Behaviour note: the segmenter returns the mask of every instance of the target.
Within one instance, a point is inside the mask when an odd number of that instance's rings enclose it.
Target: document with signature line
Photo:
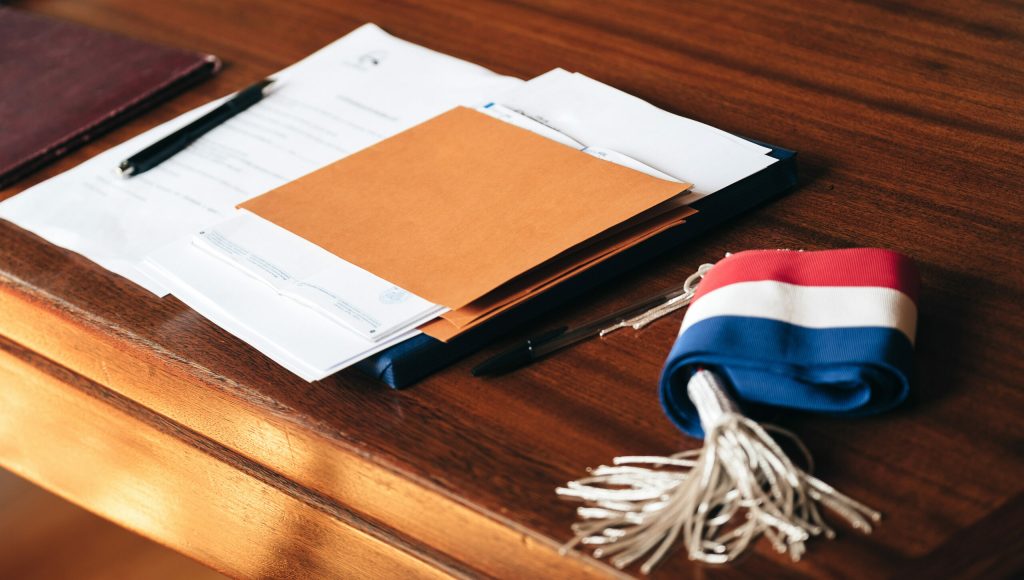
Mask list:
[[[219,259],[184,240],[157,251],[143,267],[159,278],[177,298],[215,324],[258,350],[283,367],[307,381],[320,380],[350,365],[418,334],[415,330],[396,334],[376,342],[364,338],[297,301],[285,299],[272,287],[254,280],[240,269],[227,266]]]
[[[395,333],[414,328],[436,317],[446,310],[332,254],[273,224],[245,210],[240,210],[235,218],[203,230],[192,239],[193,245],[227,263],[226,268],[234,267],[272,288],[283,297],[304,304],[367,340],[375,342],[391,337]]]

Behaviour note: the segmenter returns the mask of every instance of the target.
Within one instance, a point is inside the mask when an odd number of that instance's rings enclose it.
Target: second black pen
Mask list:
[[[203,135],[261,100],[275,81],[271,79],[265,79],[239,92],[235,96],[205,115],[160,140],[120,163],[116,171],[123,177],[127,178],[150,170],[179,152]]]

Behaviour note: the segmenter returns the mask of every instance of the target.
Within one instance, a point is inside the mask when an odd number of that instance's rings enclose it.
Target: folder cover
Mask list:
[[[136,114],[164,100],[193,83],[212,75],[219,67],[219,61],[212,56],[158,46],[74,23],[0,7],[0,164],[0,189]]]

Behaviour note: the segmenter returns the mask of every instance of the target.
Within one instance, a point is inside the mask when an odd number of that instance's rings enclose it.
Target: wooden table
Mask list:
[[[223,57],[224,73],[99,140],[2,194],[9,196],[160,122],[281,68],[369,20],[398,36],[505,73],[528,78],[557,66],[585,73],[676,112],[800,151],[801,184],[795,192],[594,292],[552,319],[526,327],[504,344],[555,323],[571,323],[617,307],[677,281],[700,263],[740,249],[884,246],[911,254],[922,266],[924,285],[913,397],[895,412],[853,421],[791,415],[783,419],[815,452],[821,477],[885,513],[877,533],[864,537],[843,527],[838,542],[814,541],[806,560],[794,565],[762,543],[750,556],[727,568],[699,567],[677,553],[655,572],[657,577],[768,575],[1006,575],[1024,567],[1022,338],[1024,334],[1024,204],[1019,186],[1024,180],[1024,11],[1007,3],[861,2],[540,2],[217,1],[43,0],[15,3],[29,9]],[[555,499],[553,488],[622,453],[670,453],[698,443],[679,434],[661,414],[655,392],[659,370],[676,331],[679,315],[636,334],[625,332],[587,343],[502,379],[476,380],[467,371],[496,345],[407,390],[395,393],[351,371],[308,385],[171,298],[161,300],[79,257],[2,221],[0,238],[0,464],[87,508],[234,576],[423,576],[584,577],[616,574],[610,566],[581,555],[558,556],[576,506]]]

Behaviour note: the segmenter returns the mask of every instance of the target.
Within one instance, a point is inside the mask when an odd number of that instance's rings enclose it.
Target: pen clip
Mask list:
[[[639,330],[657,320],[690,304],[694,297],[699,283],[714,264],[703,264],[690,276],[686,279],[681,293],[650,309],[637,315],[621,320],[599,332],[598,336],[603,337],[619,329],[629,326],[635,330]]]
[[[610,327],[601,331],[598,336],[604,336],[616,330],[629,326],[635,330],[639,330],[651,323],[669,314],[685,307],[692,301],[693,294],[683,294],[669,300],[664,303],[634,317],[621,321]]]

